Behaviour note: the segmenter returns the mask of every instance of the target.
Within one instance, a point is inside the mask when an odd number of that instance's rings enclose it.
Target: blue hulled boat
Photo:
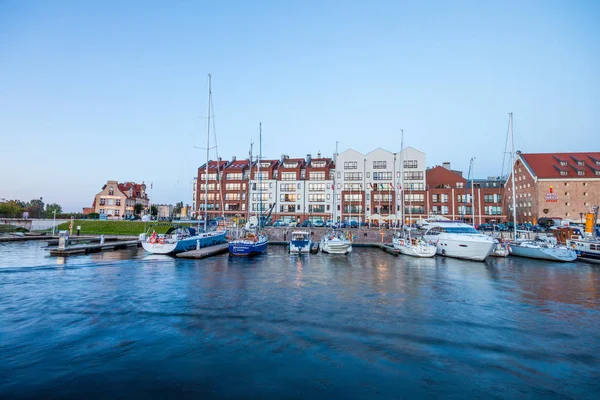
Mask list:
[[[233,240],[229,242],[229,251],[231,255],[242,256],[249,256],[261,254],[267,250],[268,244],[268,236],[260,234],[255,230],[245,230],[243,234],[240,238]]]
[[[196,249],[222,244],[226,242],[226,231],[197,232],[196,229],[189,227],[182,227],[176,226],[169,229],[166,234],[158,234],[154,232],[150,235],[144,234],[140,235],[141,244],[145,251],[155,254],[174,254]]]

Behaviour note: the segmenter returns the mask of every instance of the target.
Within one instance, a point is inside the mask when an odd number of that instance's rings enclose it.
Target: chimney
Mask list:
[[[321,153],[319,150],[318,153],[317,157],[320,159],[321,157]]]
[[[235,162],[236,160],[236,156],[233,156],[232,158],[232,162]]]
[[[449,162],[443,162],[442,165],[442,167],[448,170],[451,170],[451,163]]]

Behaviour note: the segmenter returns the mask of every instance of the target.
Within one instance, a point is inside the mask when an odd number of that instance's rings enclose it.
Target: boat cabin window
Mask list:
[[[427,232],[427,235],[439,235],[443,231],[441,227],[435,227],[431,229]]]
[[[450,233],[461,233],[478,234],[479,232],[474,228],[470,226],[466,226],[468,227],[446,227],[445,226],[444,231]]]

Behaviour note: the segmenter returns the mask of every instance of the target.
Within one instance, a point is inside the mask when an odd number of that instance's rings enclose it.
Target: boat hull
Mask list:
[[[296,241],[292,240],[289,245],[289,249],[290,253],[309,253],[312,245],[312,242],[309,240],[300,240]]]
[[[400,252],[400,254],[416,257],[420,257],[425,258],[430,257],[434,257],[437,251],[437,247],[433,245],[423,244],[411,245],[407,240],[403,239],[393,239],[393,244],[394,248]]]
[[[321,242],[321,251],[325,253],[332,254],[348,254],[352,252],[352,245],[350,241],[342,240],[327,240]]]
[[[496,245],[491,239],[479,238],[480,235],[460,235],[450,234],[448,235],[440,235],[437,241],[436,248],[436,254],[448,257],[464,259],[474,261],[484,261],[493,251]]]
[[[511,255],[516,256],[535,259],[554,261],[568,262],[575,261],[577,257],[577,255],[575,251],[571,249],[561,247],[557,248],[549,247],[529,246],[525,246],[513,243],[509,245],[509,251]]]
[[[238,256],[249,256],[258,255],[264,253],[267,249],[268,245],[268,241],[266,238],[262,239],[256,242],[247,240],[234,240],[229,243],[229,251],[231,255]]]
[[[154,254],[175,254],[187,251],[194,250],[199,247],[202,248],[224,243],[226,242],[226,232],[210,232],[188,237],[172,242],[168,239],[162,244],[157,241],[156,243],[150,243],[150,238],[141,242],[141,244],[145,251]]]

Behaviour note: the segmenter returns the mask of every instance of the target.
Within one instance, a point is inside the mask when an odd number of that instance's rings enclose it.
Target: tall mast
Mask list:
[[[404,155],[403,150],[404,150],[403,146],[403,142],[404,138],[403,129],[401,129],[401,141],[400,164],[400,215],[402,219],[400,227],[404,227],[404,193],[403,195],[404,187],[404,172],[403,168]]]
[[[475,226],[475,199],[474,194],[475,196],[474,185],[473,177],[474,175],[473,170],[473,166],[475,158],[473,157],[471,160],[470,172],[471,176],[471,193],[472,213],[472,225]]]
[[[250,208],[248,211],[248,216],[247,221],[249,222],[250,218],[252,214],[252,202],[253,204],[252,195],[252,183],[253,177],[252,173],[253,151],[253,143],[251,140],[250,144],[249,157],[250,168],[249,189],[249,195],[248,193],[249,199]]]
[[[204,231],[207,232],[208,208],[208,188],[209,160],[210,138],[210,128],[211,106],[211,74],[208,74],[208,102],[207,125],[207,131],[206,154],[205,182],[205,206]],[[218,167],[217,169],[217,175],[218,173]]]
[[[333,210],[332,214],[333,220],[333,225],[337,224],[337,220],[336,191],[336,178],[334,173],[333,186]],[[334,157],[334,161],[336,170],[336,174],[338,170],[339,172],[339,167],[337,162],[338,150],[338,141],[336,141],[336,147]]]
[[[261,169],[262,146],[262,124],[260,121],[259,126],[259,153],[257,163],[257,170],[259,177],[259,199],[260,203],[259,208],[259,222],[258,226],[261,230],[262,222],[262,211],[263,213],[262,206],[263,202],[262,201],[262,177],[260,167]]]
[[[513,123],[513,114],[512,111],[509,115],[509,124],[511,140],[511,170],[512,198],[513,220],[513,229],[514,239],[517,240],[517,236],[516,205],[515,180],[515,151],[514,146]]]

